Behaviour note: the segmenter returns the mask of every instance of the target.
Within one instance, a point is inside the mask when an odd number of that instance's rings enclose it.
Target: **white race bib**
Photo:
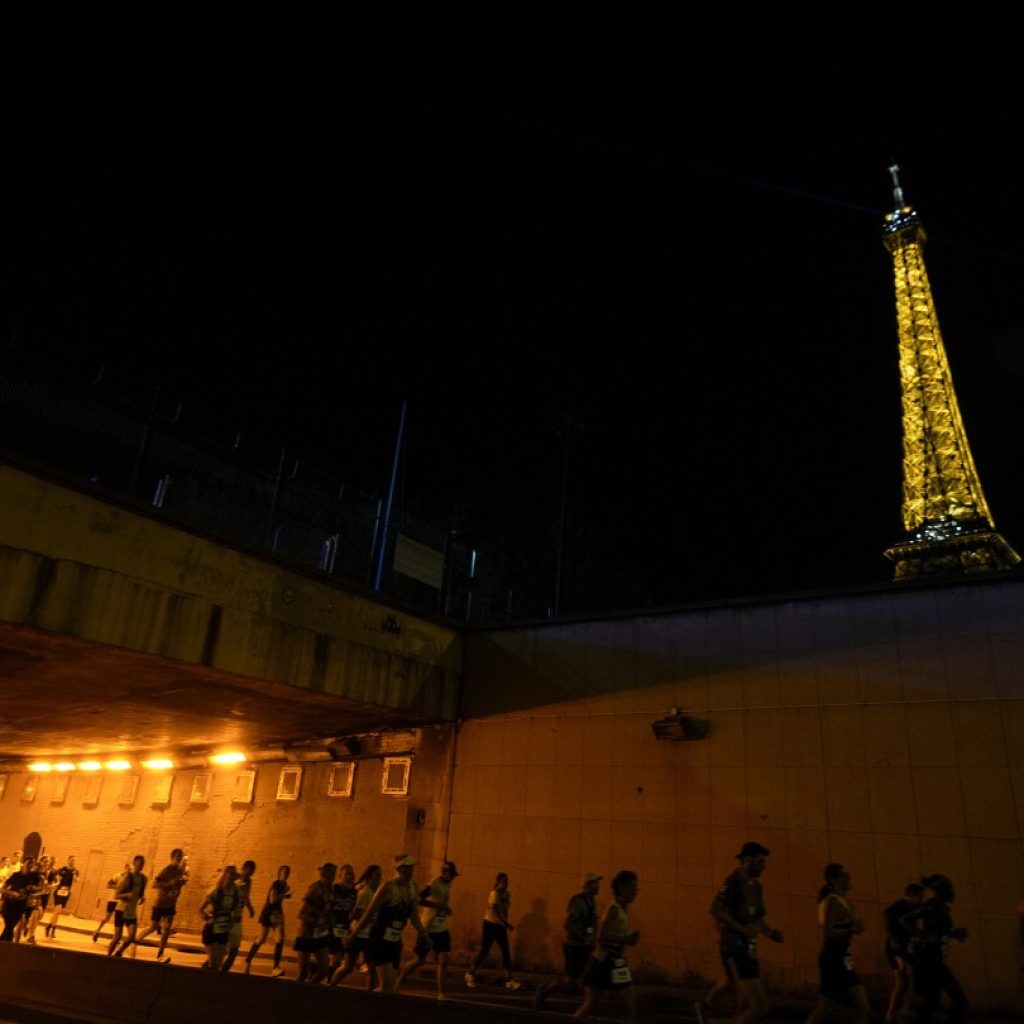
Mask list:
[[[391,926],[385,928],[383,937],[384,941],[391,942],[400,942],[401,938],[403,922],[394,921]]]
[[[613,962],[611,973],[611,982],[614,984],[623,984],[630,983],[632,979],[629,968],[624,958],[616,958]]]

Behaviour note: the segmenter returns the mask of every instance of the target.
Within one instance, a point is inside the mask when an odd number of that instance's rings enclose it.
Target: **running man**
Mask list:
[[[450,900],[451,883],[459,874],[453,861],[445,861],[440,875],[421,891],[418,905],[429,909],[423,920],[429,942],[417,941],[414,960],[401,971],[398,977],[398,985],[425,963],[428,955],[433,951],[437,961],[436,975],[438,1000],[447,1000],[446,983],[448,956],[451,950],[451,939],[448,922],[451,913]]]
[[[782,933],[768,925],[765,919],[766,911],[762,886],[760,880],[771,850],[756,842],[747,841],[736,856],[740,864],[727,878],[712,903],[709,911],[720,929],[720,954],[727,973],[735,982],[740,1009],[735,1024],[754,1024],[768,1014],[770,1005],[761,982],[757,946],[758,935],[763,935],[777,943],[784,941]],[[695,1006],[700,1020],[700,1003]]]
[[[105,915],[99,923],[91,938],[94,943],[98,941],[103,928],[113,917],[117,907],[116,892],[123,877],[131,872],[131,863],[126,861],[121,872],[111,877],[106,883],[106,888],[111,890],[105,909]]]
[[[412,875],[417,860],[409,854],[398,854],[394,858],[396,876],[378,888],[365,913],[368,918],[377,915],[371,930],[367,956],[370,963],[378,968],[382,981],[382,992],[393,995],[397,990],[402,951],[402,936],[405,925],[411,921],[420,937],[427,941],[427,934],[416,910],[420,894]]]
[[[562,987],[577,993],[581,988],[582,978],[596,941],[598,918],[595,900],[603,876],[589,872],[584,878],[582,889],[568,901],[566,920],[564,924],[565,938],[563,943],[564,969],[562,976],[539,987],[534,997],[533,1006],[535,1011],[543,1010],[548,995]]]
[[[57,922],[59,918],[65,910],[70,899],[72,886],[79,876],[79,872],[75,866],[75,855],[69,855],[65,866],[55,871],[55,889],[53,895],[53,911],[49,922],[44,929],[44,936],[51,938],[55,937]]]
[[[354,868],[349,864],[343,864],[339,873],[340,880],[332,886],[332,910],[331,933],[328,939],[328,980],[341,966],[345,957],[345,945],[353,912],[358,895]]]
[[[504,872],[499,872],[496,877],[494,886],[489,895],[483,922],[480,949],[464,979],[467,987],[472,988],[476,986],[476,972],[484,961],[494,943],[498,945],[502,960],[502,972],[505,988],[515,991],[521,987],[521,982],[513,979],[511,973],[511,959],[509,947],[508,935],[514,928],[509,919],[511,899],[508,875]]]
[[[145,863],[144,856],[136,855],[132,862],[132,870],[121,878],[115,894],[117,905],[114,918],[115,922],[114,936],[108,948],[107,956],[122,957],[125,949],[136,940],[138,906],[144,901],[148,879],[142,870]],[[127,936],[121,941],[126,928]]]
[[[885,953],[887,961],[893,972],[893,985],[885,1016],[886,1024],[897,1024],[910,988],[912,978],[913,936],[901,923],[903,917],[921,905],[924,900],[924,887],[916,883],[906,885],[904,897],[887,907],[884,912],[886,935]]]
[[[159,932],[160,938],[157,956],[157,962],[170,963],[170,957],[164,954],[171,933],[179,896],[182,888],[188,882],[186,861],[183,851],[178,847],[171,851],[169,864],[163,868],[155,878],[153,883],[157,890],[151,914],[151,924],[136,942],[142,943],[150,934]]]
[[[327,948],[331,925],[332,891],[337,872],[337,864],[327,862],[319,868],[320,878],[311,885],[304,896],[299,912],[300,932],[294,943],[294,948],[298,955],[298,978],[300,982],[321,980],[327,973]],[[315,960],[315,966],[310,965],[311,954]]]

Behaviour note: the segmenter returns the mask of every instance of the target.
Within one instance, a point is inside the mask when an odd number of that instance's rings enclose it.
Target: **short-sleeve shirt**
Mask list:
[[[355,888],[337,883],[332,886],[332,912],[334,927],[339,928],[347,928],[351,918],[358,894]]]
[[[158,891],[153,905],[163,909],[176,907],[183,882],[184,870],[179,864],[171,863],[164,867],[154,879],[154,884]]]
[[[483,919],[493,924],[506,925],[511,899],[508,889],[502,892],[494,888],[489,894],[487,908]]]
[[[427,898],[450,906],[450,883],[438,876],[422,891],[421,898]],[[435,933],[448,931],[448,915],[446,911],[426,907],[430,913],[425,922],[425,927],[428,932]]]
[[[766,911],[762,887],[758,878],[745,879],[741,869],[737,869],[727,877],[716,897],[716,903],[725,908],[734,921],[745,926],[758,923],[764,918]],[[720,922],[720,940],[722,944],[733,945],[740,941],[745,943],[749,940],[741,933]]]
[[[567,944],[576,946],[589,947],[594,946],[597,924],[597,914],[595,902],[592,896],[584,892],[580,892],[572,897],[568,904],[565,924],[566,940]]]
[[[357,937],[367,939],[377,917],[376,912],[372,917],[364,919],[365,911],[376,895],[376,890],[366,884],[358,893],[353,915],[354,919],[359,922]]]
[[[68,866],[64,866],[53,872],[54,878],[58,889],[66,889],[70,891],[72,885],[79,874],[78,869]]]
[[[118,907],[129,919],[134,915],[136,907],[144,895],[147,883],[147,876],[141,873],[137,874],[132,872],[122,876],[115,895],[118,902]]]
[[[900,919],[914,909],[914,904],[904,898],[893,903],[885,909],[884,916],[886,923],[886,950],[889,954],[899,956],[906,952],[911,933],[903,925]]]

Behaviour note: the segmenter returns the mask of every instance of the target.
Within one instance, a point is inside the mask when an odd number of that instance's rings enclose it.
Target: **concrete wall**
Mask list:
[[[0,852],[20,849],[26,833],[40,832],[46,852],[61,861],[73,853],[83,874],[70,907],[81,916],[98,917],[108,895],[103,883],[135,854],[145,855],[150,878],[167,863],[171,848],[182,847],[189,856],[192,880],[182,893],[178,922],[180,928],[200,930],[198,907],[225,864],[254,859],[258,866],[252,897],[257,911],[279,864],[291,864],[294,897],[288,908],[288,933],[294,937],[299,899],[323,862],[352,863],[359,873],[369,862],[380,863],[390,878],[392,856],[409,851],[425,861],[415,876],[427,882],[439,868],[446,842],[452,727],[438,726],[414,732],[415,750],[408,797],[381,795],[382,761],[373,758],[358,763],[353,798],[327,797],[329,762],[305,764],[299,800],[276,800],[280,764],[258,765],[254,801],[247,805],[232,804],[231,798],[236,772],[227,768],[214,772],[211,798],[207,806],[189,803],[194,771],[179,771],[174,778],[170,805],[152,806],[155,776],[142,774],[135,802],[130,808],[119,804],[123,776],[106,774],[97,806],[82,806],[87,776],[73,775],[63,804],[51,803],[57,778],[44,775],[33,802],[22,801],[27,775],[9,775],[0,806]],[[257,926],[245,917],[245,939],[255,938]],[[425,823],[417,824],[417,811],[423,811]]]
[[[643,971],[670,979],[720,973],[708,906],[743,840],[756,838],[774,851],[765,878],[770,922],[787,934],[783,946],[763,945],[768,985],[794,992],[816,984],[820,939],[814,901],[825,863],[835,859],[849,866],[866,932],[854,944],[859,968],[873,985],[885,975],[881,910],[924,872],[947,872],[958,886],[955,915],[972,936],[952,953],[953,967],[978,1006],[1024,1008],[1014,910],[1024,893],[1024,579],[995,582],[771,603],[499,631],[468,637],[462,726],[459,735],[449,850],[462,871],[455,917],[457,938],[472,943],[490,882],[498,869],[510,872],[518,960],[556,963],[565,903],[586,871],[638,870],[642,882],[635,913],[642,937],[635,956]],[[676,743],[656,740],[650,725],[675,707],[712,723],[706,740]]]
[[[0,463],[0,580],[0,620],[254,678],[289,684],[369,704],[399,709],[415,721],[451,719],[456,705],[461,646],[453,630],[369,599],[316,575],[293,570],[72,487]],[[397,615],[402,629],[397,633],[381,628],[385,617]]]

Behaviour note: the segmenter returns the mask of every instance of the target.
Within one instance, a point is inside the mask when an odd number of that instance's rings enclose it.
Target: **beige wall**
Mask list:
[[[452,728],[439,726],[418,731],[408,797],[381,796],[382,761],[373,758],[358,763],[353,798],[327,797],[329,762],[305,764],[299,801],[276,800],[280,764],[258,765],[255,796],[251,806],[231,803],[235,772],[227,768],[213,772],[214,786],[208,806],[189,804],[194,771],[179,771],[174,778],[171,802],[167,807],[152,807],[155,776],[142,774],[134,806],[122,807],[118,802],[123,776],[106,775],[97,806],[82,806],[86,776],[73,776],[63,804],[51,803],[56,778],[44,776],[32,803],[21,800],[27,775],[10,774],[0,805],[0,853],[20,849],[24,836],[34,830],[41,834],[45,851],[62,861],[73,853],[82,872],[91,864],[91,877],[82,878],[69,906],[81,916],[95,916],[106,900],[105,880],[137,853],[145,855],[150,878],[167,863],[171,849],[180,846],[189,856],[192,881],[183,891],[178,920],[180,928],[199,930],[198,907],[224,865],[253,858],[258,864],[253,900],[257,911],[279,864],[291,864],[294,896],[288,909],[289,936],[294,937],[299,898],[323,861],[351,862],[359,872],[370,862],[380,863],[390,878],[393,854],[410,851],[424,860],[417,878],[429,880],[443,858],[446,835]],[[246,940],[255,937],[255,922],[245,918]],[[416,812],[424,811],[425,824],[416,824]]]
[[[866,931],[854,944],[858,967],[873,986],[883,977],[881,910],[924,872],[947,872],[957,884],[956,919],[970,929],[971,939],[953,952],[952,964],[976,1005],[1024,1008],[1014,912],[1024,893],[1024,580],[760,604],[500,631],[467,638],[463,723],[458,737],[449,851],[462,870],[455,931],[464,942],[474,942],[480,911],[495,871],[510,872],[520,962],[557,962],[565,904],[587,870],[609,875],[626,866],[640,872],[641,892],[635,911],[642,937],[633,959],[655,977],[715,976],[719,969],[708,905],[744,839],[757,839],[774,850],[765,878],[770,922],[787,934],[783,946],[766,944],[762,954],[768,985],[792,991],[816,985],[819,939],[814,901],[824,864],[835,859],[849,866]],[[674,707],[711,721],[710,736],[697,742],[656,741],[650,724]]]

